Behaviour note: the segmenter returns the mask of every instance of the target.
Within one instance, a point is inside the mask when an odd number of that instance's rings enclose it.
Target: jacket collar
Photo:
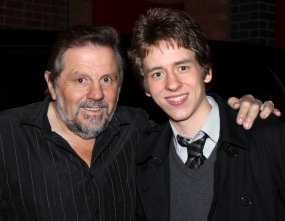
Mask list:
[[[218,104],[219,108],[220,120],[220,135],[218,143],[218,147],[219,146],[223,143],[228,143],[242,149],[250,149],[250,147],[247,141],[248,139],[249,133],[246,133],[245,129],[240,125],[237,124],[236,119],[238,110],[235,110],[230,107],[221,97],[215,94],[208,94],[213,97]]]
[[[161,125],[153,125],[145,130],[144,135],[142,142],[138,148],[138,151],[136,155],[136,160],[137,164],[140,164],[147,160],[151,159],[150,158],[155,160],[159,164],[163,162],[164,160],[168,158],[169,150],[169,145],[171,141],[172,137],[172,132],[171,127],[168,121],[167,122]]]
[[[34,103],[28,105],[23,107],[21,111],[20,120],[21,125],[31,125],[37,127],[41,129],[45,128],[45,126],[48,125],[48,129],[50,130],[50,125],[49,123],[47,124],[48,120],[47,115],[48,107],[51,100],[51,98],[48,94],[42,102]]]

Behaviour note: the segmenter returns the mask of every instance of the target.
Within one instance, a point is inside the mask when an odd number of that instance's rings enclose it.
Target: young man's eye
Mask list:
[[[156,72],[152,74],[152,76],[157,78],[162,76],[162,73],[160,72]]]
[[[185,71],[189,69],[189,67],[187,66],[181,66],[180,69],[181,71]]]

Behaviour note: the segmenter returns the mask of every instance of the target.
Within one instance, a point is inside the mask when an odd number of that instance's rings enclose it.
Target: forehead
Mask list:
[[[157,62],[162,63],[168,61],[177,62],[182,60],[190,60],[194,61],[195,59],[195,53],[191,50],[184,47],[179,47],[175,42],[171,42],[161,41],[157,44],[153,45],[149,47],[148,53],[144,59],[144,64]]]
[[[74,47],[67,50],[64,54],[63,59],[63,63],[69,66],[75,66],[77,65],[82,66],[86,65],[87,66],[92,66],[97,67],[104,66],[112,68],[117,68],[117,63],[114,50],[111,48],[106,46],[94,45],[88,45],[84,46]]]
[[[183,53],[185,53],[187,52],[192,55],[194,53],[191,49],[187,48],[184,47],[179,45],[174,41],[167,41],[161,40],[163,41],[160,41],[155,44],[149,46],[147,56],[146,54],[146,58],[149,54],[157,53],[161,53],[162,54],[166,52],[169,53],[171,51],[175,51]]]

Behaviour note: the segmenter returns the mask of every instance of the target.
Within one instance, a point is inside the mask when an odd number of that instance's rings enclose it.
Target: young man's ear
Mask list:
[[[212,69],[209,69],[209,70],[205,77],[204,78],[204,83],[209,83],[212,79]]]
[[[145,79],[143,79],[143,85],[146,96],[151,97],[151,93],[150,95],[149,90],[147,83]]]
[[[56,95],[55,90],[53,84],[50,79],[50,73],[51,75],[50,71],[45,71],[44,74],[45,79],[47,84],[48,90],[53,100],[56,100]]]

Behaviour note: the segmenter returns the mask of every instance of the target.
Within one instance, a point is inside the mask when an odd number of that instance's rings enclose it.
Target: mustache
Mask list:
[[[98,101],[94,100],[90,100],[90,99],[86,101],[81,103],[79,107],[82,108],[107,108],[108,106],[108,104],[103,100]]]

